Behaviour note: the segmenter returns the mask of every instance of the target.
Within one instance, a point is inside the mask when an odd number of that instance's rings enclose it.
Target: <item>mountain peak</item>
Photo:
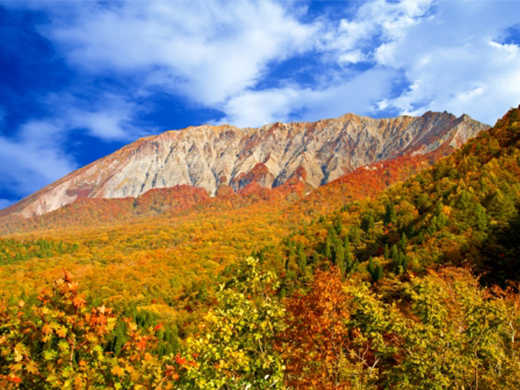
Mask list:
[[[46,213],[82,198],[114,198],[137,197],[152,189],[186,185],[203,188],[211,195],[215,195],[219,187],[228,186],[236,191],[253,183],[269,188],[279,186],[292,179],[303,181],[308,188],[316,188],[360,167],[379,161],[389,160],[403,155],[424,154],[440,149],[445,155],[488,127],[464,115],[458,120],[453,114],[429,112],[420,117],[405,116],[383,119],[375,119],[348,113],[338,118],[311,122],[275,123],[256,128],[238,128],[229,124],[192,126],[182,130],[174,130],[143,138],[119,150],[72,173],[5,210],[1,214],[16,214],[25,217]]]

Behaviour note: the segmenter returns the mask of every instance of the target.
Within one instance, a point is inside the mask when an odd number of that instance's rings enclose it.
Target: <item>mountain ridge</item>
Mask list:
[[[204,188],[213,197],[221,187],[230,186],[235,192],[254,182],[266,188],[278,187],[292,179],[304,182],[309,190],[315,189],[363,166],[405,155],[425,154],[443,147],[449,151],[458,148],[470,138],[490,127],[463,115],[459,117],[446,113],[427,112],[420,117],[404,116],[380,119],[359,116],[350,113],[337,118],[311,122],[275,123],[256,128],[239,128],[229,125],[210,126],[212,125],[192,126],[182,130],[173,130],[139,139],[109,155],[71,173],[1,212],[0,216],[13,215],[29,217],[46,213],[83,198],[115,198],[138,197],[155,188],[169,188],[182,185]]]

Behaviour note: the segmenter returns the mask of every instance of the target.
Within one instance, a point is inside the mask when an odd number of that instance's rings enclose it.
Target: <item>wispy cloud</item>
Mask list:
[[[228,101],[223,109],[228,115],[217,123],[230,123],[240,126],[259,126],[277,121],[288,121],[297,120],[310,121],[338,116],[350,112],[361,114],[368,114],[372,105],[378,98],[391,90],[394,73],[388,70],[372,69],[349,79],[330,82],[325,87],[303,88],[295,85],[258,91],[246,91]]]
[[[0,137],[0,181],[4,190],[12,193],[14,197],[29,194],[34,191],[68,173],[77,167],[74,161],[62,151],[62,139],[63,135],[61,126],[45,121],[28,121],[22,127],[15,138]]]
[[[55,115],[43,117],[39,119],[30,119],[20,125],[13,136],[0,136],[0,166],[4,169],[0,170],[0,181],[3,189],[11,193],[15,197],[27,195],[58,179],[79,167],[73,156],[66,153],[66,145],[77,132],[82,132],[106,141],[120,140],[127,141],[146,134],[149,129],[137,127],[138,120],[135,115],[140,111],[135,103],[126,101],[120,96],[108,94],[101,94],[98,101],[88,107],[78,101],[77,97],[66,94],[50,94],[44,98],[44,105],[55,106]]]

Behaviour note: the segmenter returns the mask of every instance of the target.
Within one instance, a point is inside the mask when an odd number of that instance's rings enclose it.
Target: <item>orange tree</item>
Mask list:
[[[339,269],[334,267],[329,271],[319,271],[315,274],[311,289],[307,295],[297,294],[286,301],[288,327],[279,337],[279,347],[283,352],[287,367],[286,382],[291,388],[325,390],[359,388],[369,388],[372,376],[370,371],[364,370],[364,361],[357,359],[356,346],[351,342],[356,336],[348,326],[351,308],[351,297],[345,292],[343,288]]]

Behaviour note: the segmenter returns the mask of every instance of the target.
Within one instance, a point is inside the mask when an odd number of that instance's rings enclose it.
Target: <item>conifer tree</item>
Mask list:
[[[402,252],[405,252],[408,244],[408,240],[406,234],[403,232],[401,236],[400,243],[400,248]]]
[[[375,273],[375,267],[374,262],[372,257],[370,257],[369,260],[367,267],[367,270],[369,274],[373,277]]]
[[[331,246],[331,241],[329,236],[327,236],[325,242],[325,249],[324,256],[328,259],[332,259]]]
[[[394,205],[393,202],[390,202],[390,203],[386,205],[384,221],[385,225],[391,224],[389,223],[395,224],[397,218]]]
[[[305,254],[304,248],[302,242],[298,243],[297,251],[298,265],[301,271],[304,272],[305,269],[307,265],[307,258]]]

